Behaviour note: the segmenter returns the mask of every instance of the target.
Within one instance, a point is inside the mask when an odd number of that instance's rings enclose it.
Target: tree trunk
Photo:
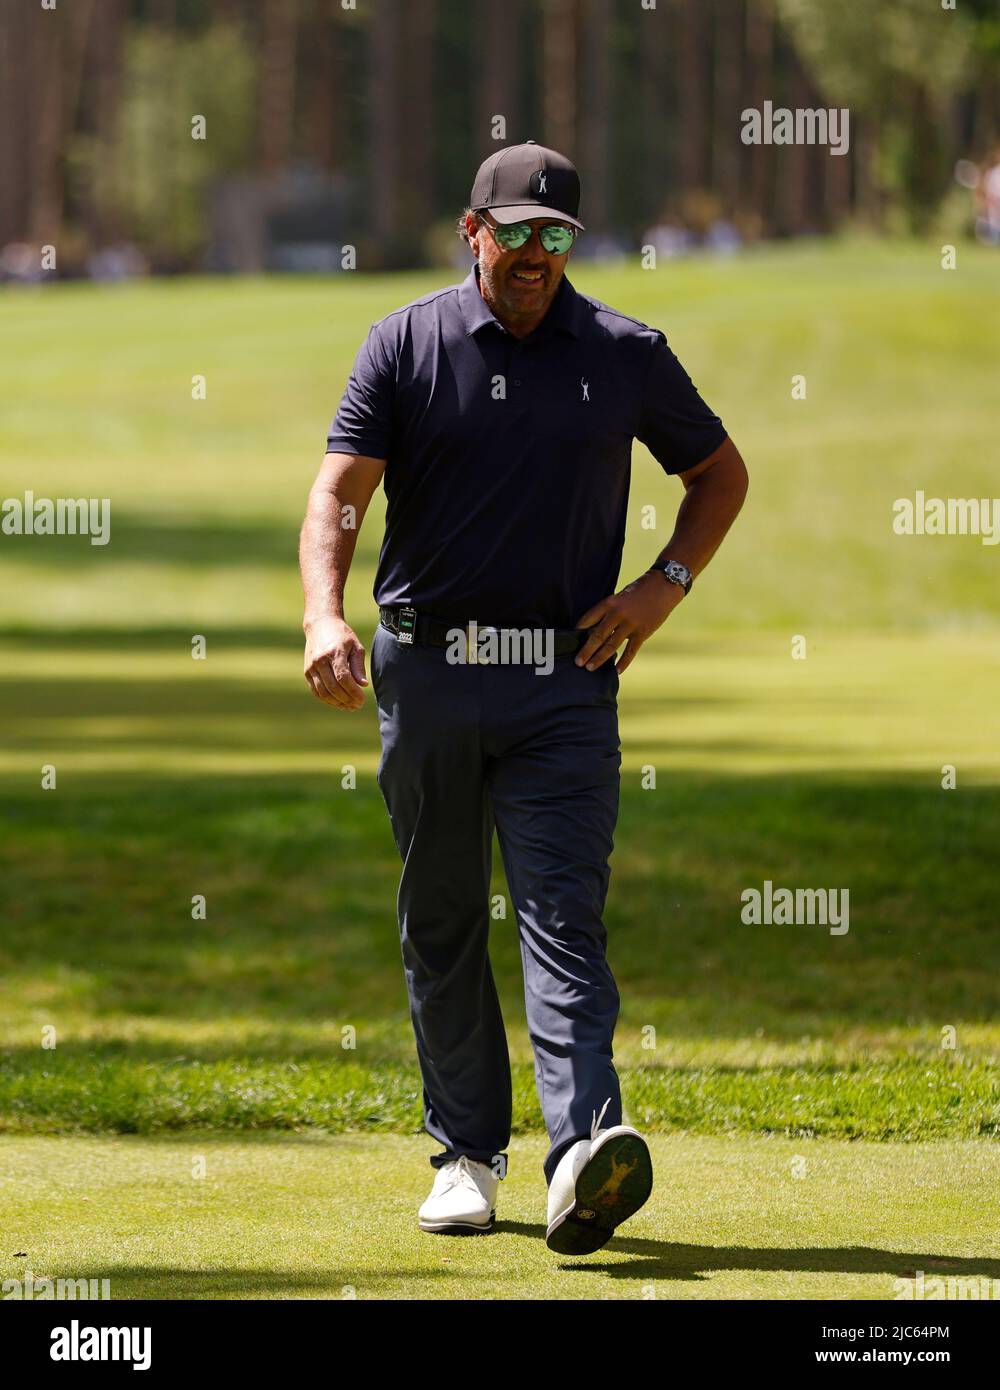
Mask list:
[[[518,43],[522,15],[521,0],[507,0],[507,4],[487,3],[484,14],[484,30],[481,43],[477,43],[479,103],[475,147],[480,161],[504,143],[518,143],[524,138],[522,105],[518,79],[521,62]],[[504,117],[506,124],[506,139],[493,141],[493,121],[496,116]]]
[[[655,11],[639,11],[636,22],[638,33],[638,87],[627,107],[629,123],[636,132],[636,146],[641,152],[632,176],[638,193],[630,210],[630,220],[639,219],[644,227],[658,219],[668,201],[671,175],[671,157],[675,142],[670,96],[674,89],[671,68],[671,44],[676,43],[678,26],[676,11],[665,6]]]
[[[107,243],[121,232],[120,214],[117,206],[120,150],[118,131],[122,92],[125,14],[123,0],[101,0],[89,10],[90,22],[81,33],[83,74],[83,95],[89,106],[82,122],[93,130],[96,155],[91,167],[91,182],[85,210],[87,237],[92,249]],[[64,140],[69,140],[74,121],[73,111],[68,114]]]
[[[762,112],[764,101],[775,96],[775,23],[771,0],[748,0],[747,19],[747,48],[750,70],[750,107]],[[742,185],[750,190],[749,206],[760,233],[770,232],[772,225],[771,174],[770,146],[759,144],[745,146],[749,175]]]
[[[427,228],[432,216],[434,179],[433,158],[433,73],[435,0],[406,0],[403,41],[406,60],[403,82],[403,105],[405,129],[397,129],[395,141],[406,150],[406,171],[400,194],[400,215],[416,237]]]
[[[714,15],[715,23],[714,126],[712,148],[712,186],[730,217],[740,198],[740,141],[741,81],[743,58],[744,0],[717,0]]]
[[[400,155],[397,133],[399,129],[399,0],[379,0],[372,15],[369,78],[371,125],[371,156],[373,180],[373,231],[382,254],[388,254],[394,237],[397,217]]]
[[[584,213],[581,219],[591,232],[603,235],[609,228],[609,150],[611,140],[610,77],[608,8],[605,0],[586,0],[583,15],[583,94],[581,130],[580,169],[582,186],[581,209]]]
[[[338,135],[340,130],[337,114],[342,93],[339,89],[337,70],[337,53],[334,9],[340,10],[338,0],[314,0],[310,22],[307,60],[309,64],[308,131],[308,148],[310,156],[320,169],[329,170],[338,166],[340,155]]]
[[[809,191],[810,174],[815,157],[831,158],[825,147],[796,143],[779,147],[776,160],[777,184],[777,217],[780,231],[787,236],[801,235],[810,225]],[[796,55],[788,52],[790,67],[787,90],[789,96],[781,103],[792,110],[810,108],[812,93]]]
[[[265,0],[260,59],[258,141],[258,162],[261,172],[272,175],[286,166],[292,154],[294,126],[295,69],[298,0]]]
[[[576,147],[577,121],[577,45],[575,0],[544,0],[543,21],[543,65],[542,72],[544,137],[540,142],[572,158]]]
[[[29,62],[36,79],[32,118],[21,130],[22,136],[34,137],[29,144],[31,177],[28,217],[28,233],[30,241],[40,244],[57,243],[62,210],[61,154],[64,117],[62,71],[64,45],[61,27],[55,15],[38,9],[32,17],[31,54]]]
[[[682,189],[685,194],[707,188],[709,183],[709,144],[710,128],[709,85],[710,34],[704,0],[683,0],[681,8],[680,39],[680,110],[683,133],[681,144],[680,175]]]

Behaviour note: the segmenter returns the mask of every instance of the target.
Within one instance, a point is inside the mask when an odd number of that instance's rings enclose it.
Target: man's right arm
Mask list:
[[[355,710],[364,703],[365,649],[344,619],[343,598],[358,532],[371,499],[383,476],[386,460],[363,455],[333,452],[326,454],[311,490],[300,538],[300,564],[304,594],[305,678],[318,699],[337,709]]]

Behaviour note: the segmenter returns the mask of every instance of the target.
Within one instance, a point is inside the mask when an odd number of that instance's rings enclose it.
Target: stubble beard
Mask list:
[[[485,297],[489,305],[505,317],[515,322],[523,322],[537,317],[540,312],[544,316],[551,304],[554,294],[551,284],[550,272],[542,272],[545,279],[544,298],[531,308],[521,304],[507,295],[504,275],[498,274],[492,266],[485,266],[481,260],[479,266],[480,279],[485,291]]]

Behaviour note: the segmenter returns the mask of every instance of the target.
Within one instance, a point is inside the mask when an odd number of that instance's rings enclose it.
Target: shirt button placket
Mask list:
[[[521,354],[519,345],[515,343],[512,349],[510,363],[511,371],[514,372],[524,369],[520,366],[521,358]],[[523,384],[523,379],[519,376],[512,377],[512,385],[516,388],[521,388]]]

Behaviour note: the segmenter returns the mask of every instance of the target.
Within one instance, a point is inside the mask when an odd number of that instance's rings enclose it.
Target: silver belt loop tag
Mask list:
[[[397,639],[399,643],[412,645],[414,641],[416,610],[410,606],[405,606],[400,609],[398,620],[398,628]]]
[[[499,653],[493,658],[483,656],[480,643],[492,634],[496,635],[499,645],[499,629],[492,625],[479,627],[477,622],[476,627],[476,639],[474,645],[475,655],[474,660],[479,664],[491,664],[491,662],[500,660]]]

